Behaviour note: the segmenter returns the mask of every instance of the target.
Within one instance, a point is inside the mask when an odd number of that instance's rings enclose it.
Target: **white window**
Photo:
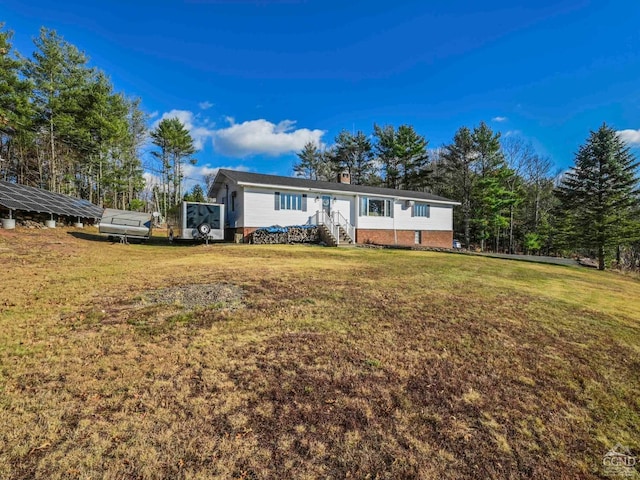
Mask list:
[[[275,210],[299,210],[306,211],[307,207],[307,195],[305,194],[283,193],[279,192],[275,192]]]
[[[413,216],[416,217],[430,217],[430,205],[425,203],[415,203],[413,209]]]
[[[360,216],[364,216],[393,217],[393,201],[388,199],[380,199],[365,197],[360,197]]]

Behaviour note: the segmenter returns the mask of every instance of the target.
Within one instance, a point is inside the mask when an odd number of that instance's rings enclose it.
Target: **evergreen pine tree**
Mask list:
[[[417,133],[411,125],[401,125],[397,130],[395,145],[395,156],[398,160],[399,172],[401,188],[407,190],[417,190],[424,189],[427,185],[429,180],[427,147],[428,141],[422,136]]]
[[[470,248],[471,238],[472,196],[475,186],[476,178],[475,169],[477,161],[477,155],[474,149],[474,142],[472,133],[468,127],[461,127],[454,135],[453,143],[446,145],[441,155],[442,159],[440,169],[442,173],[438,180],[449,187],[446,191],[452,198],[461,202],[461,216],[454,215],[454,220],[460,218],[466,248]]]
[[[182,181],[182,167],[186,161],[196,163],[191,157],[196,151],[193,139],[181,121],[177,118],[168,118],[162,120],[151,133],[152,143],[160,148],[160,151],[152,152],[153,155],[160,159],[162,167],[163,187],[163,213],[165,219],[169,208],[178,203],[182,197],[181,191]]]
[[[503,207],[510,204],[512,196],[506,187],[509,177],[513,174],[512,170],[507,168],[500,142],[500,133],[495,133],[485,122],[481,122],[479,126],[474,128],[472,135],[473,148],[476,161],[475,163],[478,180],[475,184],[474,198],[477,207],[474,211],[474,217],[472,221],[476,227],[481,246],[481,251],[485,250],[486,240],[490,238],[493,227],[503,228],[502,216],[501,211]]]
[[[294,173],[298,176],[309,179],[327,181],[332,179],[331,168],[328,162],[328,157],[314,142],[308,142],[304,147],[302,151],[297,154],[300,161],[294,165]]]
[[[383,185],[388,188],[396,189],[400,188],[400,173],[399,160],[397,156],[396,141],[396,129],[391,125],[381,127],[374,123],[374,136],[376,137],[375,150],[376,158],[380,166],[381,172],[383,176]]]
[[[595,253],[598,260],[598,269],[604,270],[607,257],[622,244],[626,244],[639,237],[638,225],[634,220],[634,209],[638,203],[638,185],[637,170],[639,163],[631,153],[628,146],[621,140],[613,129],[604,124],[596,131],[591,133],[585,144],[580,147],[576,156],[574,166],[565,175],[557,190],[565,220],[564,236],[568,236],[575,246]]]
[[[0,22],[0,160],[0,178],[7,180],[14,179],[24,183],[28,182],[28,173],[29,169],[27,152],[32,142],[33,130],[31,123],[32,109],[29,99],[31,84],[26,80],[20,77],[22,62],[10,43],[13,35],[12,31],[2,31],[5,25]]]
[[[377,140],[375,147],[375,153],[384,177],[383,182],[387,188],[414,190],[421,190],[427,186],[429,178],[427,146],[428,142],[425,138],[417,133],[411,125],[401,125],[397,130],[391,125],[383,127],[374,124],[374,135]]]
[[[330,160],[332,167],[332,171],[334,178],[343,171],[349,172],[352,184],[367,185],[375,182],[375,166],[373,160],[373,148],[371,142],[363,132],[359,131],[354,135],[343,129],[338,135],[335,140],[335,145],[331,153]]]
[[[35,124],[47,133],[47,163],[40,166],[50,190],[60,192],[67,181],[74,160],[69,153],[76,147],[75,140],[77,123],[76,120],[81,108],[79,102],[88,80],[95,72],[87,67],[88,58],[73,45],[67,42],[53,30],[42,27],[38,37],[34,39],[36,50],[24,66],[24,75],[33,82],[33,105],[36,111]]]

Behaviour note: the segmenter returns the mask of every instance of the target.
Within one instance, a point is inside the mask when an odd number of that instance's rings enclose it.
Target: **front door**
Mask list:
[[[331,216],[331,197],[327,195],[323,195],[322,198],[322,207],[324,211],[327,215]]]

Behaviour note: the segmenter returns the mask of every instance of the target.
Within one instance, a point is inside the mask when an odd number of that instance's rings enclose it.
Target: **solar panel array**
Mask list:
[[[84,218],[90,218],[99,219],[102,215],[102,209],[86,200],[76,198],[61,194],[51,192],[41,189],[12,183],[0,180],[0,205],[9,209],[30,212],[48,213],[53,214]]]

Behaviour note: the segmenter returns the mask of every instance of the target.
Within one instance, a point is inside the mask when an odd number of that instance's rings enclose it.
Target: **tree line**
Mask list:
[[[294,167],[295,174],[310,179],[332,181],[343,171],[349,172],[352,183],[398,189],[429,192],[461,202],[454,210],[454,231],[466,248],[506,253],[577,254],[598,257],[600,268],[604,268],[606,258],[621,262],[621,251],[637,252],[640,240],[640,212],[638,192],[638,162],[614,130],[605,124],[591,134],[576,156],[575,165],[565,173],[558,172],[550,159],[536,152],[531,143],[516,135],[503,136],[483,122],[472,128],[464,126],[456,131],[451,142],[439,148],[429,149],[427,140],[410,125],[392,126],[374,125],[372,133],[342,131],[336,137],[333,146],[323,148],[310,142],[297,155],[299,160]]]
[[[34,41],[35,49],[30,57],[24,57],[14,50],[11,44],[13,33],[0,24],[0,158],[0,178],[88,199],[94,203],[126,208],[133,202],[144,185],[142,168],[138,152],[146,134],[146,115],[140,110],[140,100],[117,93],[106,75],[98,69],[89,66],[87,56],[52,30],[42,28]]]
[[[154,208],[164,214],[182,198],[182,166],[195,152],[193,139],[182,123],[176,118],[163,119],[151,133],[146,126],[150,118],[142,111],[139,98],[132,98],[116,91],[105,73],[90,64],[85,54],[54,31],[43,27],[34,39],[34,52],[28,57],[23,56],[12,47],[13,32],[0,25],[0,179],[37,187],[86,199],[98,205],[126,209],[140,209],[146,207],[139,196],[145,187],[144,170],[155,172],[160,180],[153,186]],[[155,163],[143,166],[141,158],[142,148],[150,140],[157,149],[151,152]]]
[[[537,153],[530,143],[516,136],[503,136],[483,122],[472,128],[461,126],[447,145],[430,149],[428,140],[410,125],[374,125],[372,133],[341,131],[330,148],[308,143],[298,155],[295,174],[315,180],[333,180],[340,172],[349,171],[352,183],[408,190],[431,192],[460,202],[454,213],[454,231],[467,248],[498,251],[555,254],[580,253],[598,257],[601,269],[609,258],[621,263],[625,255],[639,261],[638,163],[626,144],[605,124],[591,134],[577,153],[573,167],[560,176],[549,159]],[[54,31],[43,27],[34,39],[34,52],[25,58],[11,45],[13,34],[0,23],[0,178],[86,199],[96,204],[125,209],[145,209],[140,193],[151,192],[153,208],[164,216],[183,198],[203,198],[201,191],[182,194],[184,163],[195,163],[194,140],[178,118],[163,118],[150,133],[147,125],[149,118],[140,107],[140,100],[116,91],[105,73],[89,64],[89,57]],[[149,163],[143,166],[141,152],[146,141],[153,145]],[[158,179],[145,187],[144,171],[153,173]]]

